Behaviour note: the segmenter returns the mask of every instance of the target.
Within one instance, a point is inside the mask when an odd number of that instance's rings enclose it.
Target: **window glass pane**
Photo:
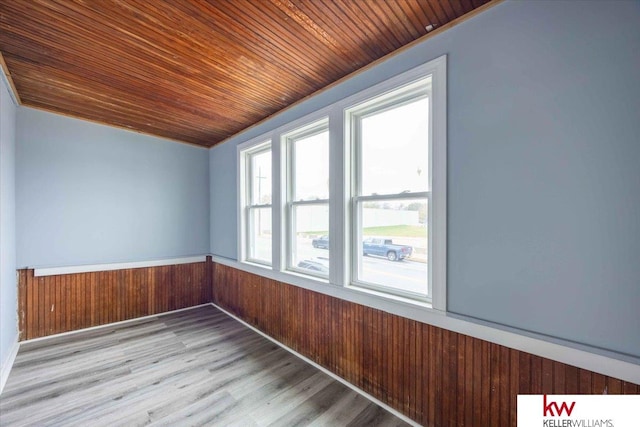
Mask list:
[[[294,179],[293,183],[294,193],[294,200],[298,201],[303,200],[329,199],[329,136],[328,129],[318,134],[294,140],[294,156],[293,160],[294,170]]]
[[[250,165],[251,183],[251,204],[270,204],[272,200],[272,184],[271,161],[271,151],[269,150],[251,155]]]
[[[327,276],[329,271],[329,209],[328,204],[312,205],[294,205],[292,209],[292,222],[291,263],[291,267],[304,270],[313,274]]]
[[[365,115],[360,122],[360,136],[362,163],[362,180],[361,195],[384,194],[393,194],[405,192],[419,192],[428,190],[428,146],[429,102],[428,98],[423,98],[392,108]]]
[[[272,228],[271,207],[263,208],[250,208],[249,213],[248,238],[249,247],[248,258],[254,260],[265,262],[271,265],[272,255]]]
[[[359,230],[362,237],[361,246],[358,256],[358,281],[393,289],[402,293],[409,293],[427,296],[428,290],[427,265],[427,199],[408,199],[400,201],[374,201],[360,202],[358,207],[362,222]]]

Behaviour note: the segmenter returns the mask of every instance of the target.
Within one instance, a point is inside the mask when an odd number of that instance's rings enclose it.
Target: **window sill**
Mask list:
[[[309,283],[313,286],[324,286],[331,285],[327,279],[303,274],[288,270],[284,271],[273,270],[273,266],[246,261],[237,262],[229,259],[214,257],[212,261],[225,265],[282,282],[296,286],[300,286],[309,289]]]
[[[432,303],[423,300],[415,299],[411,298],[384,292],[358,285],[351,284],[344,287],[353,291],[362,293],[374,296],[379,298],[393,301],[404,304],[408,304],[430,310],[435,310],[432,305]]]
[[[221,258],[214,255],[213,261],[230,267],[288,284],[376,309],[431,324],[440,322],[434,318],[445,318],[445,312],[433,308],[431,304],[426,302],[351,285],[343,286],[332,283],[327,279],[305,275],[290,271],[275,271],[271,267],[246,261],[240,262],[225,258]]]

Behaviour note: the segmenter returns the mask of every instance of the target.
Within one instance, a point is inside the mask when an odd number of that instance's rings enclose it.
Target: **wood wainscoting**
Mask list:
[[[259,276],[220,264],[213,264],[213,301],[275,339],[347,380],[371,395],[425,426],[495,426],[516,425],[516,394],[603,394],[640,394],[640,386],[575,367],[360,305]]]
[[[18,288],[19,308],[19,337],[20,341],[151,315],[194,306],[211,302],[211,257],[205,262],[84,273],[80,273],[35,277],[33,269],[18,269],[19,279]]]

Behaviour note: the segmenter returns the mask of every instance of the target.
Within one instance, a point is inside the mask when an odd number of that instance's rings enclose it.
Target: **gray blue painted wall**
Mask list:
[[[237,259],[237,191],[237,179],[236,158],[237,152],[235,144],[226,143],[212,147],[209,153],[211,216],[210,231],[211,247],[211,253],[231,259]]]
[[[16,190],[17,228],[17,267],[56,266],[138,261],[204,254],[209,253],[209,175],[207,150],[154,137],[28,108],[20,107],[17,114]]]
[[[445,53],[448,57],[448,308],[452,314],[640,357],[640,121],[640,1],[607,2],[505,2],[382,63],[314,97],[210,151],[211,183],[211,252],[235,260],[237,220],[236,145]]]
[[[18,324],[17,319],[17,294],[16,271],[15,242],[16,237],[15,230],[15,138],[16,108],[10,96],[4,80],[0,77],[0,368],[4,368],[13,347],[17,341]]]

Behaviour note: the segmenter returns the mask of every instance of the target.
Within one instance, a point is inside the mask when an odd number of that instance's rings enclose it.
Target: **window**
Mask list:
[[[354,284],[414,298],[427,299],[429,295],[427,267],[428,252],[429,159],[431,76],[427,76],[392,92],[371,98],[346,112],[352,138],[354,164],[352,170],[353,239],[352,248],[353,272],[352,279]]]
[[[239,260],[270,267],[272,271],[267,275],[281,281],[309,287],[332,285],[330,293],[364,301],[380,298],[426,303],[439,310],[446,309],[446,59],[441,57],[342,100],[239,146],[240,213],[239,244]]]
[[[244,212],[243,219],[245,243],[244,248],[244,260],[269,265],[272,261],[272,164],[270,145],[265,142],[243,153],[245,176]]]
[[[287,211],[286,215],[287,245],[287,269],[301,273],[324,277],[328,277],[329,269],[329,140],[328,120],[324,119],[285,134],[282,138],[286,148],[288,164],[287,183]]]

